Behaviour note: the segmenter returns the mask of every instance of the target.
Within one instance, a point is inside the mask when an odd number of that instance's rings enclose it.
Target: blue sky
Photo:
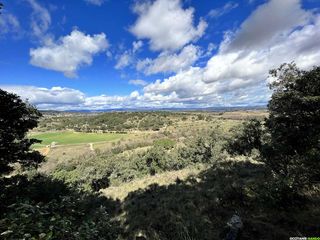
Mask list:
[[[274,79],[268,78],[268,70],[277,67],[282,63],[295,61],[300,68],[307,69],[320,63],[320,2],[316,0],[268,0],[217,1],[203,0],[71,0],[66,1],[54,0],[2,0],[5,6],[0,17],[0,88],[16,93],[41,109],[54,109],[58,110],[79,109],[136,108],[237,106],[258,105],[266,104],[270,96],[267,84]]]

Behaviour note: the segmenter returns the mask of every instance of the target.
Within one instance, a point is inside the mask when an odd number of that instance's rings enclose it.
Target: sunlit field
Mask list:
[[[43,141],[41,143],[35,144],[32,146],[35,148],[43,147],[49,145],[53,142],[57,145],[66,145],[81,144],[88,143],[103,142],[107,142],[117,140],[124,136],[126,134],[106,133],[85,133],[66,131],[62,131],[64,132],[54,132],[35,134],[32,135],[33,138]]]

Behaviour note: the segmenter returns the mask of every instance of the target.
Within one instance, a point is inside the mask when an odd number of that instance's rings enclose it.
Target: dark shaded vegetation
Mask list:
[[[0,89],[0,172],[1,176],[0,181],[0,210],[1,214],[0,223],[0,233],[1,239],[114,239],[119,235],[117,226],[111,220],[110,212],[115,212],[116,203],[103,198],[97,195],[82,192],[69,188],[62,182],[38,175],[34,176],[29,179],[26,176],[20,175],[5,176],[2,174],[11,173],[15,165],[22,167],[35,167],[44,159],[38,152],[30,150],[30,146],[34,143],[39,141],[32,139],[28,139],[25,134],[31,129],[37,126],[38,120],[41,115],[35,108],[28,104],[23,102],[17,95],[8,93]]]
[[[243,154],[249,154],[251,150],[256,149],[260,151],[261,161],[264,162],[274,176],[273,181],[274,188],[269,190],[277,196],[279,204],[282,202],[290,205],[289,196],[296,198],[299,194],[303,194],[306,189],[311,188],[320,183],[320,85],[320,67],[315,67],[309,71],[304,71],[300,70],[293,64],[283,64],[277,69],[270,71],[270,75],[278,79],[269,86],[274,92],[268,106],[270,115],[263,124],[257,121],[253,121],[244,124],[243,130],[236,134],[234,138],[229,144],[228,151],[232,153]]]
[[[43,157],[36,151],[30,151],[30,146],[35,143],[40,142],[35,139],[28,139],[26,136],[28,131],[36,127],[39,119],[41,116],[40,112],[28,103],[24,103],[17,95],[6,92],[0,89],[0,174],[8,173],[13,170],[13,164],[17,163],[25,167],[33,167],[43,161]]]
[[[24,176],[19,176],[1,179],[0,202],[1,217],[0,222],[0,238],[3,239],[90,239],[106,239],[115,240],[120,233],[119,225],[110,219],[117,211],[119,203],[100,196],[96,194],[80,192],[71,188],[66,186],[63,182],[51,179],[44,176],[38,175],[29,180]]]
[[[283,65],[278,69],[271,71],[271,75],[278,79],[270,87],[274,92],[268,106],[270,113],[265,125],[266,129],[270,136],[266,141],[266,145],[262,152],[265,158],[266,163],[281,179],[290,179],[290,185],[297,191],[304,187],[308,187],[320,182],[320,90],[320,67],[315,67],[309,71],[303,71],[299,69],[293,64]]]
[[[228,152],[234,155],[250,155],[253,149],[261,150],[262,142],[262,126],[261,122],[255,119],[251,120],[248,120],[250,121],[243,123],[241,127],[236,126],[238,127],[232,129],[233,135],[229,140],[225,147]]]
[[[125,199],[123,208],[126,213],[124,239],[130,239],[139,233],[147,239],[202,239],[223,239],[226,235],[226,224],[232,215],[236,213],[241,216],[244,226],[238,239],[287,239],[291,236],[313,236],[318,234],[319,230],[320,210],[316,207],[319,203],[319,192],[315,192],[303,205],[297,205],[291,208],[285,208],[265,197],[269,195],[268,183],[271,177],[263,164],[255,164],[247,161],[237,162],[232,161],[217,163],[196,178],[192,177],[185,181],[180,181],[169,186],[150,185],[148,189],[135,191]]]

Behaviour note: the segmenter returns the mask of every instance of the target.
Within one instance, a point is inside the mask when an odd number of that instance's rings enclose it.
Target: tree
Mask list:
[[[269,115],[262,127],[258,121],[252,121],[244,124],[243,130],[238,132],[228,144],[228,152],[239,154],[248,154],[254,148],[260,149],[262,159],[273,173],[279,185],[293,192],[297,192],[301,189],[320,181],[320,67],[315,67],[308,71],[299,70],[296,65],[292,63],[290,64],[283,64],[277,69],[271,70],[270,74],[275,80],[270,86],[273,93],[268,104]]]
[[[260,150],[262,145],[261,139],[263,130],[262,131],[262,126],[261,122],[255,119],[250,120],[250,121],[243,123],[242,128],[237,127],[232,130],[236,133],[232,135],[232,139],[229,140],[227,144],[226,149],[230,154],[234,154],[247,155],[251,153],[253,149],[255,149]]]
[[[304,186],[320,179],[320,81],[320,67],[315,67],[308,71],[303,71],[297,68],[296,64],[283,64],[277,69],[270,71],[271,76],[276,79],[269,87],[274,91],[268,105],[269,113],[269,117],[266,121],[265,127],[269,133],[269,140],[265,146],[263,153],[266,163],[272,168],[274,172],[285,178],[291,179],[293,185]]]
[[[36,127],[38,123],[38,119],[41,117],[41,113],[31,105],[22,101],[18,96],[0,89],[0,174],[4,174],[9,172],[13,169],[11,164],[18,163],[23,166],[36,166],[43,161],[43,157],[39,152],[30,150],[31,145],[41,141],[34,139],[28,139],[27,136],[28,131]]]

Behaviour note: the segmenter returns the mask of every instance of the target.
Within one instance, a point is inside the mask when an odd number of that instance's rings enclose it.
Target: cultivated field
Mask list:
[[[68,131],[64,131],[60,132],[53,132],[37,133],[30,135],[34,138],[42,141],[42,142],[34,145],[34,148],[39,148],[44,147],[53,143],[55,143],[55,145],[73,145],[89,143],[104,142],[114,141],[119,139],[125,136],[127,134],[105,133],[87,133]]]

